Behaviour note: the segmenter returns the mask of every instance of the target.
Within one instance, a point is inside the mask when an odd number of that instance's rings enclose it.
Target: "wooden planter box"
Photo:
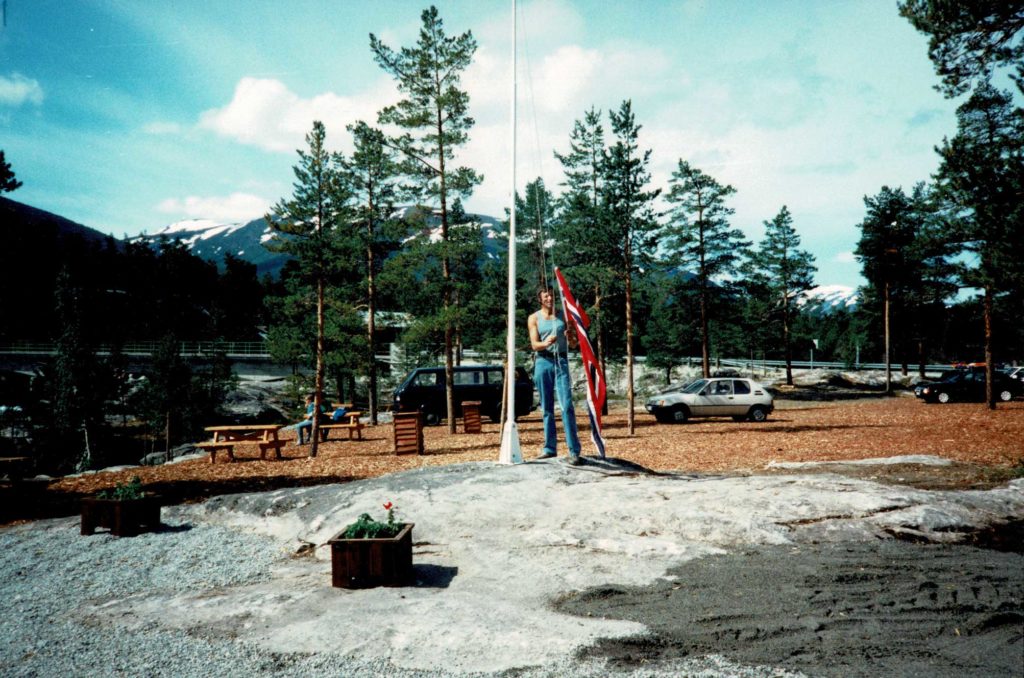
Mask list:
[[[142,532],[154,530],[161,525],[160,514],[161,504],[159,496],[151,495],[136,499],[124,500],[92,498],[83,498],[81,504],[81,535],[93,535],[97,527],[106,528],[115,536],[134,536]]]
[[[393,538],[351,539],[343,538],[341,531],[328,541],[331,548],[332,572],[332,586],[342,588],[369,588],[381,586],[408,586],[415,582],[412,561],[412,523],[404,523],[400,532]]]

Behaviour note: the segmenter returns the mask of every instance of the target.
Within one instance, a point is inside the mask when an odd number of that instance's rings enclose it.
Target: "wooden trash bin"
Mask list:
[[[422,454],[424,450],[421,414],[418,412],[394,413],[394,454]]]
[[[462,404],[464,433],[481,433],[481,420],[480,411],[481,401],[464,401]]]

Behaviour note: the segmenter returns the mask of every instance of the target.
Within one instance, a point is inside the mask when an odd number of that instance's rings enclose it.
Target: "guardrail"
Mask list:
[[[179,344],[180,355],[184,357],[196,357],[211,356],[221,352],[231,357],[250,357],[269,358],[270,354],[266,342],[262,341],[241,342],[237,341],[186,341]],[[0,345],[0,354],[13,355],[56,355],[56,344],[52,342],[16,342],[10,344]],[[119,351],[126,356],[150,356],[156,351],[161,342],[130,342],[123,345]],[[114,345],[101,344],[92,348],[95,355],[111,355]]]
[[[180,355],[184,357],[210,357],[221,351],[231,358],[255,358],[267,360],[271,355],[266,341],[187,341],[180,343]],[[52,342],[17,342],[0,346],[0,355],[32,355],[49,356],[56,355],[56,344]],[[792,361],[792,369],[875,370],[885,370],[885,363],[860,363],[852,366],[844,362],[812,361]],[[712,364],[741,369],[779,369],[785,367],[785,360],[757,360],[730,358],[712,359]],[[124,356],[151,356],[161,342],[127,342],[120,350]],[[925,370],[929,372],[939,372],[954,368],[949,364],[928,364]],[[113,346],[109,344],[101,344],[94,348],[95,355],[110,355]],[[394,352],[377,355],[378,361],[388,363],[397,362]],[[680,364],[693,366],[701,364],[701,358],[696,356],[681,359]],[[476,351],[464,350],[463,358],[473,361],[483,356]],[[645,356],[637,356],[635,360],[639,363],[647,362]],[[892,363],[890,369],[899,370],[902,364]],[[918,365],[908,365],[908,371],[917,371]]]

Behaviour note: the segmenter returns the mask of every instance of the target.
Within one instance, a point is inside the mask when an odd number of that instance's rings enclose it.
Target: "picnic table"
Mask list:
[[[352,440],[354,433],[358,439],[362,441],[362,433],[363,425],[359,418],[364,414],[360,411],[349,411],[344,414],[347,421],[339,422],[328,421],[320,424],[319,429],[321,433],[321,439],[326,441],[330,430],[346,430],[348,433],[348,439]]]
[[[268,451],[273,450],[277,459],[282,459],[280,449],[287,444],[287,441],[279,439],[278,434],[283,425],[279,424],[244,424],[240,425],[222,425],[205,427],[205,431],[213,433],[212,441],[197,443],[196,447],[209,451],[211,463],[215,463],[216,452],[222,450],[226,451],[230,461],[235,461],[234,448],[236,444],[251,443],[256,443],[260,451],[260,458],[265,460]]]

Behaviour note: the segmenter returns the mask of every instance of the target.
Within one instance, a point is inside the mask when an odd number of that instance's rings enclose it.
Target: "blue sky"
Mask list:
[[[681,158],[735,188],[733,224],[756,241],[783,204],[788,205],[805,247],[817,257],[819,284],[860,284],[859,265],[852,258],[866,194],[927,180],[938,166],[934,146],[955,131],[955,106],[938,93],[924,38],[898,15],[895,0],[670,0],[607,1],[538,0],[519,3],[519,186],[539,175],[553,188],[562,180],[553,150],[566,151],[571,124],[592,106],[605,111],[630,98],[642,129],[640,145],[651,150],[654,185],[663,186]],[[24,186],[9,197],[119,236],[151,231],[187,217],[241,222],[261,216],[269,206],[290,193],[295,152],[315,118],[325,121],[329,145],[343,151],[350,147],[345,125],[361,118],[374,123],[377,110],[399,98],[393,84],[374,62],[367,43],[371,31],[393,47],[414,43],[425,2],[322,0],[7,0],[7,26],[0,30],[0,146]],[[499,217],[509,202],[511,0],[436,2],[450,35],[472,30],[480,46],[473,66],[464,78],[476,124],[459,160],[486,175],[466,208]]]

